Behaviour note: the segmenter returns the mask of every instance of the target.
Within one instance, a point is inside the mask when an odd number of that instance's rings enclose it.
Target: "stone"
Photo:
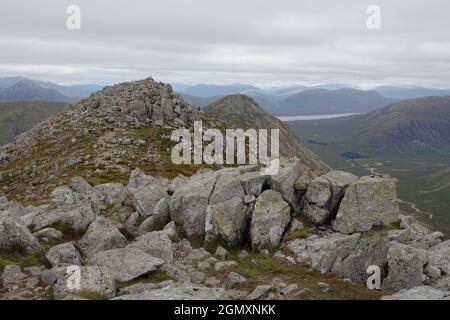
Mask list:
[[[289,205],[286,203],[278,192],[271,190],[266,190],[258,197],[251,222],[250,233],[252,247],[255,249],[263,249],[278,246],[286,228],[289,223],[291,218]]]
[[[136,241],[128,245],[126,248],[136,248],[154,257],[159,258],[163,260],[168,263],[173,261],[173,251],[172,242],[166,233],[162,231],[154,231],[142,235],[137,238]]]
[[[214,277],[210,277],[206,279],[204,283],[206,287],[214,288],[215,287],[219,287],[221,283],[220,280]]]
[[[289,233],[293,233],[297,231],[305,229],[304,228],[304,224],[300,221],[296,219],[293,219],[290,226],[288,231]]]
[[[334,230],[347,234],[363,231],[367,231],[371,229],[375,226],[386,226],[399,220],[399,210],[397,200],[395,183],[394,179],[372,176],[361,177],[357,182],[351,184],[347,189],[340,205],[336,218],[333,222],[333,226]]]
[[[144,275],[154,272],[164,265],[165,261],[151,256],[141,250],[134,248],[125,248],[123,249],[115,249],[98,252],[92,259],[92,263],[100,266],[107,270],[111,277],[115,280],[125,282],[130,281]]]
[[[230,172],[228,173],[224,173],[219,176],[215,184],[213,192],[210,197],[209,202],[210,205],[214,205],[220,203],[226,202],[234,198],[240,198],[242,203],[242,199],[245,195],[241,182],[237,176],[238,172]]]
[[[175,223],[172,221],[171,220],[163,229],[163,230],[172,242],[176,242],[179,241],[179,237],[177,233]]]
[[[441,291],[427,286],[418,286],[407,290],[403,290],[399,292],[392,295],[382,297],[382,300],[443,300],[443,299],[447,300],[450,295],[450,292]]]
[[[126,238],[119,230],[112,221],[104,217],[100,217],[93,222],[78,243],[81,249],[89,255],[91,255],[99,251],[107,250],[117,248],[121,248],[126,246],[127,242]]]
[[[450,240],[448,240],[438,244],[430,249],[429,262],[430,265],[440,269],[441,273],[446,275],[450,275]]]
[[[241,250],[238,256],[239,256],[240,259],[243,259],[249,257],[249,253],[245,250]]]
[[[147,232],[160,230],[170,222],[170,197],[165,197],[158,201],[155,206],[153,210],[153,214],[140,225],[140,232]]]
[[[62,299],[71,294],[77,295],[81,293],[95,293],[110,299],[115,296],[115,283],[113,279],[106,270],[102,269],[98,266],[86,266],[76,267],[80,269],[73,268],[73,266],[67,267],[56,267],[51,269],[49,277],[51,278],[50,283],[52,283],[54,299]],[[81,278],[79,283],[74,282],[73,280],[78,274]]]
[[[257,286],[246,298],[245,296],[245,300],[256,300],[260,299],[265,295],[269,293],[272,289],[272,286],[270,285],[259,285],[261,286]]]
[[[399,243],[393,243],[388,251],[388,275],[383,282],[383,288],[386,289],[396,291],[403,289],[409,289],[417,286],[421,286],[423,281],[423,274],[424,266],[426,263],[419,250],[407,246]]]
[[[53,228],[45,228],[43,229],[33,233],[33,235],[36,239],[45,241],[46,242],[61,240],[64,236],[60,231]]]
[[[133,204],[135,209],[141,216],[146,217],[152,216],[154,213],[154,209],[158,202],[162,199],[167,195],[163,189],[157,185],[147,185],[149,186],[144,186],[134,189],[127,188],[127,191],[131,196],[133,200]]]
[[[240,180],[244,191],[246,195],[251,195],[255,197],[258,197],[262,192],[263,187],[266,182],[267,178],[267,177],[263,175],[262,176],[260,172],[248,172],[239,176],[239,180]]]
[[[300,198],[298,194],[295,189],[295,183],[301,175],[301,167],[300,160],[296,158],[281,158],[278,172],[276,175],[272,175],[268,177],[267,182],[270,188],[275,191],[279,192],[285,201],[291,206],[292,210],[296,211],[298,210]]]
[[[331,171],[324,175],[316,178],[311,181],[302,201],[303,203],[303,214],[312,222],[319,225],[325,224],[335,217],[340,203],[347,187],[358,180],[358,177],[352,174],[341,171]]]
[[[24,224],[19,220],[6,215],[0,216],[0,249],[7,251],[13,250],[17,252],[21,250],[26,253],[32,254],[41,253],[43,249],[36,238],[35,238]]]
[[[113,299],[114,300],[224,300],[226,297],[224,289],[220,288],[208,288],[197,286],[191,284],[185,283],[175,283],[160,289],[150,290],[137,294],[133,294],[120,296]]]
[[[206,212],[209,202],[209,198],[213,190],[217,176],[211,176],[208,174],[204,174],[198,177],[191,178],[188,184],[176,190],[172,197],[170,204],[170,210],[171,218],[175,223],[183,228],[188,237],[195,236],[204,237]]]
[[[211,265],[207,262],[203,261],[197,263],[197,269],[200,271],[204,271],[210,269]]]
[[[223,262],[219,262],[214,265],[214,269],[216,272],[220,272],[233,267],[237,266],[237,263],[234,261],[221,261]]]
[[[230,272],[227,277],[227,281],[230,287],[234,287],[238,285],[247,281],[247,279],[243,276],[238,273],[234,272]]]
[[[120,295],[133,294],[139,294],[147,291],[164,288],[165,287],[174,284],[174,280],[167,280],[157,283],[139,283],[125,287],[120,289],[119,292]]]
[[[10,288],[15,285],[19,283],[23,280],[27,278],[26,274],[24,274],[19,266],[15,265],[6,265],[1,275],[0,279],[2,280],[3,286],[5,288]]]
[[[297,179],[294,185],[295,190],[296,190],[299,195],[300,198],[303,197],[307,190],[309,185],[310,184],[312,179],[310,175],[304,174]]]
[[[246,232],[248,229],[248,222],[246,212],[246,208],[241,197],[234,197],[229,200],[211,205],[210,204],[207,208],[205,227],[205,245],[212,242],[223,241],[231,246],[237,246],[243,243]]]
[[[217,257],[222,261],[227,259],[230,255],[230,254],[226,249],[221,246],[218,246],[214,254]]]
[[[81,265],[82,261],[81,257],[78,251],[75,247],[71,241],[66,243],[60,244],[53,247],[47,252],[46,257],[47,259],[53,267],[60,264],[64,264]]]
[[[94,188],[102,194],[104,198],[106,205],[111,206],[120,203],[126,199],[125,187],[122,184],[118,183],[104,183],[106,184],[101,184],[94,187]]]
[[[372,231],[361,234],[361,235],[357,244],[350,254],[346,256],[338,256],[335,261],[331,269],[331,271],[340,278],[346,278],[356,282],[364,283],[367,279],[367,268],[372,265],[376,265],[382,270],[384,270],[387,263],[387,255],[389,247],[389,243],[387,233],[382,231]],[[381,277],[385,276],[384,272],[382,272]]]
[[[281,289],[280,294],[284,295],[284,296],[293,294],[294,293],[299,290],[299,286],[297,284],[293,283],[286,286],[285,288]]]
[[[360,234],[346,235],[337,233],[333,233],[322,237],[313,235],[305,239],[297,239],[287,242],[286,246],[295,256],[298,263],[306,264],[324,273],[330,272],[338,257],[346,257],[351,254],[358,243],[361,235]]]

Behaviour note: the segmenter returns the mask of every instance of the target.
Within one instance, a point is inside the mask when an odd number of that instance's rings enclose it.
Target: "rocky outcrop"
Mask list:
[[[333,222],[333,226],[334,230],[347,234],[369,230],[376,226],[385,226],[393,223],[399,220],[399,210],[397,200],[395,182],[393,179],[370,176],[360,178],[357,182],[352,183],[347,189],[340,205],[336,218]]]
[[[5,215],[0,215],[0,250],[11,251],[18,251],[22,250],[23,252],[32,254],[41,252],[43,249],[41,245],[24,224],[19,220],[9,216]]]
[[[257,199],[251,222],[250,234],[252,247],[255,249],[261,249],[274,247],[279,245],[280,242],[285,230],[291,219],[289,205],[286,203],[278,192],[271,190],[266,190]]]

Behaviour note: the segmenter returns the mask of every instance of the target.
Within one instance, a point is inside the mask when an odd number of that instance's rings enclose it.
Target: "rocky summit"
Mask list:
[[[0,199],[0,299],[112,299],[117,300],[206,299],[450,299],[450,243],[441,232],[432,232],[399,210],[395,180],[386,176],[356,176],[347,172],[329,170],[321,163],[311,167],[302,157],[282,157],[277,175],[263,175],[257,165],[219,167],[205,166],[175,166],[170,161],[170,131],[201,119],[210,127],[223,128],[227,123],[197,110],[173,93],[170,87],[149,79],[105,88],[24,134],[12,143],[1,148],[1,184],[4,194]],[[379,269],[380,287],[374,290],[367,289],[368,271]],[[308,153],[308,162],[315,158]]]

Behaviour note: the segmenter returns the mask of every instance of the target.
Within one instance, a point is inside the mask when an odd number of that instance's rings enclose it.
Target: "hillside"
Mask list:
[[[213,127],[222,128],[231,126],[200,111],[193,106],[183,101],[177,94],[173,93],[170,85],[158,83],[150,79],[106,87],[24,134],[15,141],[0,148],[0,187],[8,197],[22,201],[43,201],[55,186],[65,183],[74,175],[81,175],[94,184],[106,182],[119,182],[124,180],[134,168],[138,167],[150,174],[172,178],[181,173],[189,176],[203,166],[191,165],[174,165],[171,161],[171,147],[176,144],[170,140],[172,130],[181,127],[191,127],[194,119],[203,119],[203,128]],[[281,149],[300,155],[310,172],[324,167],[318,159],[289,133],[285,135],[292,143],[289,148]],[[274,118],[260,110],[260,115],[269,119],[269,124]],[[261,125],[267,125],[265,118]],[[284,126],[278,121],[280,127]]]
[[[280,154],[287,156],[296,156],[302,159],[307,167],[311,168],[320,172],[325,172],[328,168],[322,161],[302,144],[296,135],[292,132],[290,128],[278,119],[262,109],[252,98],[239,94],[227,96],[204,108],[204,112],[214,118],[233,124],[235,127],[245,129],[251,128],[256,129],[273,129],[278,128],[280,131]]]
[[[76,99],[67,97],[63,95],[55,89],[44,88],[40,86],[31,80],[25,79],[27,80],[21,80],[8,87],[0,89],[0,101],[18,101],[22,100],[39,101],[47,101],[68,102],[72,102]]]
[[[15,102],[0,102],[0,145],[10,142],[15,137],[31,129],[32,127],[69,107],[69,105],[67,104],[55,102],[43,102],[21,101]]]

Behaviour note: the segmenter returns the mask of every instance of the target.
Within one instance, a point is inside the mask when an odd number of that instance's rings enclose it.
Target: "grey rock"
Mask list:
[[[450,292],[441,291],[427,286],[418,286],[407,290],[403,290],[390,296],[386,296],[382,297],[382,300],[442,300],[447,298],[450,296]]]
[[[153,210],[153,214],[145,220],[142,223],[139,228],[140,232],[147,232],[160,230],[170,222],[170,197],[165,197],[158,201],[155,206]]]
[[[238,273],[234,272],[230,272],[227,277],[228,285],[229,283],[230,287],[234,287],[238,285],[247,281],[247,279],[243,276]]]
[[[125,188],[122,184],[118,183],[108,183],[104,184],[101,184],[94,187],[94,188],[102,194],[104,198],[105,203],[108,205],[114,205],[118,203],[120,203],[125,200],[126,197]]]
[[[81,257],[78,251],[75,247],[71,241],[66,243],[60,244],[53,247],[47,252],[46,257],[47,259],[53,267],[63,263],[68,264],[77,265],[81,265],[82,261]]]
[[[288,202],[291,207],[294,211],[298,210],[300,198],[295,189],[295,183],[302,174],[300,160],[296,158],[280,158],[280,165],[278,174],[269,176],[268,180],[268,184],[272,190],[279,192],[282,196],[285,201]]]
[[[27,253],[33,254],[41,252],[43,249],[36,238],[35,238],[24,224],[20,220],[7,216],[0,216],[0,249],[5,251],[12,250],[21,250]]]
[[[429,262],[429,264],[440,269],[442,273],[446,275],[450,275],[450,240],[447,240],[435,246],[430,249]]]
[[[63,267],[55,267],[50,270],[50,283],[52,283],[54,299],[62,299],[71,294],[77,295],[83,292],[95,293],[108,298],[111,298],[115,296],[115,283],[112,277],[108,273],[107,271],[97,266],[85,266],[74,268],[71,266],[67,266]],[[73,281],[78,275],[80,276],[79,286]]]
[[[143,293],[120,296],[113,300],[224,300],[226,296],[224,289],[218,288],[207,288],[193,285],[185,283],[175,283],[160,289],[145,291]]]
[[[136,248],[125,248],[123,249],[115,249],[98,252],[92,259],[92,263],[103,267],[111,276],[115,280],[121,281],[123,282],[130,281],[138,277],[158,270],[165,262],[159,258],[155,258]]]
[[[258,197],[251,222],[250,233],[252,247],[256,249],[263,249],[267,247],[272,247],[278,245],[291,218],[289,205],[286,203],[278,192],[271,190],[266,190]]]
[[[261,286],[257,286],[245,299],[246,300],[256,300],[260,299],[265,295],[269,293],[272,289],[272,286],[268,285],[259,285]]]
[[[27,278],[26,274],[24,274],[19,266],[15,265],[6,265],[1,275],[0,279],[2,280],[3,286],[5,288],[9,288],[15,285],[16,285],[23,280]]]
[[[240,179],[244,191],[246,195],[252,195],[256,197],[258,197],[262,192],[263,187],[267,179],[267,177],[263,175],[262,176],[260,172],[248,172],[239,176],[239,181]]]
[[[391,224],[399,220],[399,210],[397,200],[395,182],[393,179],[370,176],[362,177],[356,182],[351,184],[347,189],[340,205],[336,218],[333,222],[333,228],[337,231],[347,234],[362,231],[368,231],[374,226],[383,226]]]
[[[234,261],[221,261],[223,262],[219,262],[214,265],[214,269],[216,272],[220,272],[233,267],[237,266],[237,263]]]
[[[81,249],[89,255],[91,255],[99,251],[107,250],[116,248],[120,248],[124,247],[127,243],[125,236],[122,234],[112,221],[106,218],[100,217],[93,222],[78,243]]]
[[[47,228],[43,229],[33,233],[33,236],[39,240],[42,240],[46,242],[58,240],[62,239],[64,236],[60,231],[53,228]]]
[[[150,232],[142,235],[137,238],[136,241],[128,245],[127,248],[136,248],[154,257],[159,258],[167,262],[173,262],[173,251],[172,242],[166,233],[162,231],[156,231],[154,232]]]
[[[218,246],[214,254],[216,257],[223,261],[224,260],[226,260],[230,255],[229,251],[228,251],[224,248],[222,246]]]

